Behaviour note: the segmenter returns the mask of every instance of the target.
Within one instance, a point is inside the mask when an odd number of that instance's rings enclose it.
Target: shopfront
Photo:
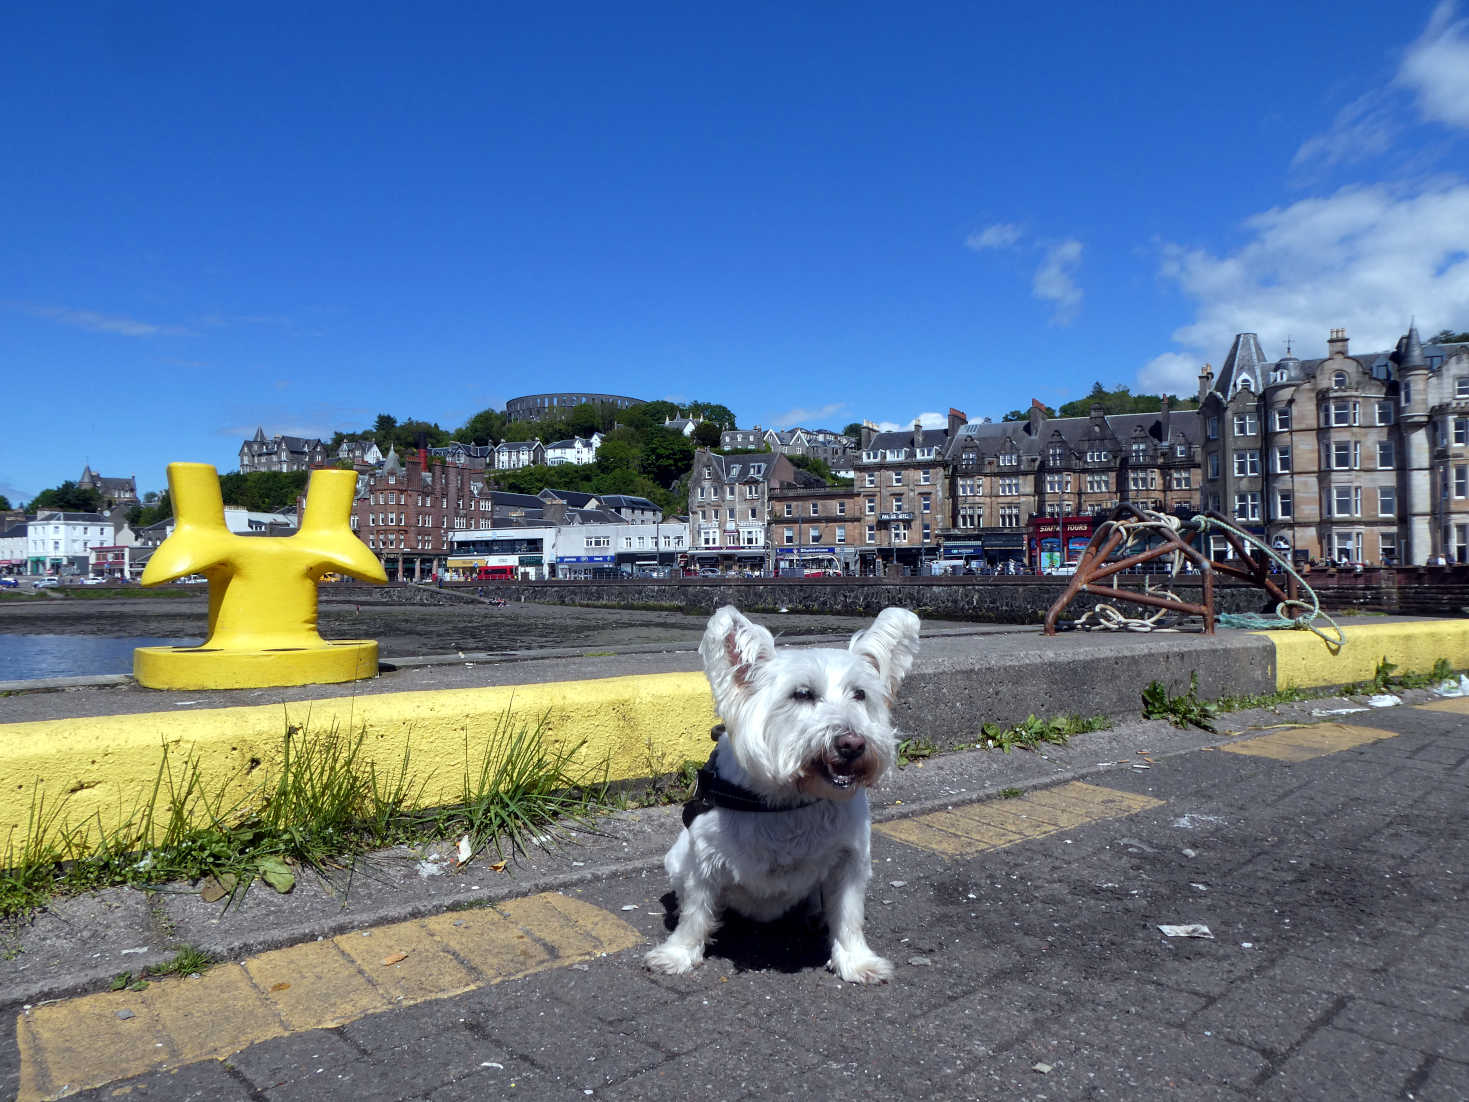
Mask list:
[[[1096,523],[1091,516],[1039,517],[1031,518],[1029,537],[1029,559],[1034,569],[1043,574],[1056,572],[1069,562],[1078,561],[1091,539]]]

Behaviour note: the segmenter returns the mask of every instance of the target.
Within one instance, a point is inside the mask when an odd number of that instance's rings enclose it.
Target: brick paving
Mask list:
[[[1301,762],[1202,750],[1087,777],[1089,783],[1163,801],[1129,816],[1094,821],[997,849],[946,856],[876,834],[867,927],[872,944],[897,964],[896,982],[872,989],[843,984],[824,972],[822,942],[802,925],[729,922],[708,962],[689,977],[653,977],[640,967],[641,947],[352,1022],[263,1041],[231,1057],[111,1083],[81,1097],[247,1099],[737,1099],[756,1097],[1090,1099],[1469,1099],[1469,913],[1465,809],[1469,804],[1469,718],[1407,706],[1345,718],[1395,735]],[[651,940],[664,935],[670,901],[660,872],[615,875],[569,892],[633,925]],[[1207,923],[1213,940],[1162,937],[1158,923]],[[14,1040],[0,1058],[0,1088],[16,1086]]]

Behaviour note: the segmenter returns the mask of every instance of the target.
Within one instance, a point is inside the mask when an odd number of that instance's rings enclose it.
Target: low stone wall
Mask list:
[[[443,588],[396,585],[384,588],[335,585],[322,598],[354,600],[360,591],[363,602],[394,601],[429,604],[488,599],[600,607],[677,609],[704,615],[727,603],[748,611],[778,611],[871,616],[887,607],[905,607],[925,616],[981,622],[1030,624],[1039,623],[1067,585],[1063,578],[1025,576],[998,578],[983,577],[787,579],[699,578],[598,581],[555,581],[446,584]],[[1261,611],[1267,608],[1263,593],[1243,585],[1217,585],[1215,606],[1222,612]],[[1173,591],[1186,600],[1200,600],[1200,581],[1180,578]],[[1068,614],[1076,617],[1100,601],[1084,594],[1074,602]],[[1141,590],[1142,578],[1125,578],[1122,588]],[[1148,611],[1137,605],[1122,605],[1123,612],[1134,615]]]
[[[934,617],[998,623],[1038,623],[1066,586],[1067,578],[1022,576],[798,579],[691,578],[566,581],[445,583],[444,587],[395,583],[383,588],[338,582],[321,588],[321,599],[361,603],[456,604],[491,599],[600,607],[669,608],[704,614],[726,603],[748,610],[874,615],[884,607],[901,606]],[[1372,568],[1362,571],[1313,569],[1306,576],[1326,609],[1377,611],[1395,615],[1469,616],[1469,564],[1439,567]],[[1233,582],[1216,584],[1216,607],[1219,612],[1269,612],[1273,607],[1260,590]],[[1196,575],[1178,579],[1172,590],[1188,601],[1200,600],[1200,585]],[[1067,616],[1078,616],[1101,600],[1083,594],[1072,605]],[[1127,575],[1120,580],[1124,589],[1141,590],[1145,579]],[[1137,616],[1143,606],[1123,605],[1123,612]]]

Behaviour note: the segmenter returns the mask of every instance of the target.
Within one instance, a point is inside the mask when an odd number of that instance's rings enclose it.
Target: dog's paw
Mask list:
[[[857,952],[845,951],[840,948],[834,948],[832,957],[826,966],[843,980],[848,982],[874,984],[886,982],[892,978],[894,969],[890,961],[867,950]]]
[[[646,967],[652,971],[672,975],[687,974],[702,962],[703,956],[702,948],[688,949],[668,942],[661,945],[645,954],[644,961]]]

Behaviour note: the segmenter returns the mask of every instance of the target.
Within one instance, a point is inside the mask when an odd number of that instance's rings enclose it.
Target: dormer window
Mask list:
[[[1347,377],[1346,372],[1338,371],[1333,375],[1332,384],[1333,389],[1341,389],[1347,387]]]

